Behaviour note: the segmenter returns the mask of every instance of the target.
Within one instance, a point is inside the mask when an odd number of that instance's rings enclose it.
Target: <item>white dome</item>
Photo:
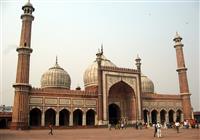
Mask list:
[[[69,74],[62,68],[57,64],[57,60],[55,65],[55,67],[54,65],[51,69],[50,67],[49,70],[42,75],[41,80],[41,87],[44,88],[65,88],[70,89],[71,81]]]
[[[95,60],[92,65],[89,66],[85,71],[83,78],[85,87],[94,86],[98,85],[98,77],[97,75],[98,71],[97,73],[98,65],[96,60]],[[116,65],[114,64],[103,55],[101,57],[102,61],[101,62],[101,66],[107,66],[116,67]]]
[[[154,93],[154,84],[153,83],[147,76],[143,75],[142,74],[141,79],[142,93]]]

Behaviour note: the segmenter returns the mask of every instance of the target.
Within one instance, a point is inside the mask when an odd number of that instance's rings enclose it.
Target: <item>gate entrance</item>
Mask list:
[[[110,104],[109,107],[109,123],[111,124],[115,124],[116,125],[120,120],[121,116],[121,112],[119,106],[115,104]]]

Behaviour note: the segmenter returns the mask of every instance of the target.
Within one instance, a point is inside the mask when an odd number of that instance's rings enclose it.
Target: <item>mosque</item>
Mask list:
[[[141,66],[141,60],[138,56],[135,60],[136,69],[120,68],[122,67],[117,66],[104,56],[103,49],[99,51],[91,64],[85,71],[83,81],[84,79],[84,91],[79,86],[74,90],[70,88],[71,82],[70,75],[58,64],[57,58],[54,65],[43,74],[41,74],[41,87],[36,88],[31,86],[29,82],[30,54],[32,53],[31,42],[31,28],[34,17],[32,14],[35,10],[32,4],[29,2],[22,7],[24,13],[21,15],[22,23],[21,35],[19,47],[16,49],[18,53],[18,59],[16,77],[16,82],[13,86],[15,90],[14,103],[13,107],[11,129],[26,129],[34,127],[44,127],[52,124],[56,127],[92,126],[97,126],[107,125],[108,123],[115,124],[119,121],[122,120],[129,124],[134,124],[137,120],[148,124],[157,122],[158,121],[162,123],[167,122],[173,122],[177,120],[181,121],[192,118],[192,110],[190,98],[191,95],[189,91],[187,76],[187,69],[184,62],[183,45],[181,42],[182,38],[177,33],[173,40],[175,43],[174,47],[176,52],[177,60],[177,69],[179,80],[180,93],[173,95],[154,93],[154,84],[147,76],[142,73]]]

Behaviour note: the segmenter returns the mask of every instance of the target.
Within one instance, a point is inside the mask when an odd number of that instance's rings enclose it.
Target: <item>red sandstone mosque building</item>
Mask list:
[[[141,121],[150,124],[158,121],[163,122],[173,122],[177,120],[181,121],[192,118],[192,109],[190,99],[191,95],[189,91],[187,76],[187,70],[184,59],[182,39],[177,33],[173,40],[175,43],[174,47],[176,51],[177,61],[177,69],[179,80],[180,92],[176,95],[171,95],[159,94],[154,92],[154,84],[148,77],[142,74],[141,67],[141,60],[138,56],[135,60],[136,69],[130,69],[118,67],[105,57],[103,53],[103,49],[97,53],[95,61],[85,70],[84,77],[84,83],[85,89],[76,88],[75,90],[70,89],[71,81],[70,76],[58,63],[56,58],[55,65],[48,69],[41,77],[41,87],[37,88],[32,87],[29,82],[30,54],[32,53],[31,42],[31,28],[34,17],[32,14],[34,12],[34,8],[30,2],[27,2],[21,9],[25,12],[21,15],[22,25],[20,43],[17,49],[18,55],[18,60],[16,78],[16,82],[13,86],[15,90],[14,103],[13,107],[11,129],[26,129],[30,127],[43,127],[52,124],[58,127],[83,126],[97,126],[106,125],[109,123],[114,124],[123,119],[129,124],[133,124],[137,121]]]

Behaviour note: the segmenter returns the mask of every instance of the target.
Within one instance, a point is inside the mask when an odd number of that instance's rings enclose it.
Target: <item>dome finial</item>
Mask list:
[[[56,65],[58,65],[58,59],[56,54]]]
[[[103,43],[101,43],[101,54],[103,54]]]
[[[174,38],[173,41],[178,42],[179,42],[183,39],[182,38],[179,34],[177,30]]]
[[[135,59],[140,59],[139,54],[137,54],[137,58]]]
[[[179,36],[178,31],[176,31],[176,36]]]

